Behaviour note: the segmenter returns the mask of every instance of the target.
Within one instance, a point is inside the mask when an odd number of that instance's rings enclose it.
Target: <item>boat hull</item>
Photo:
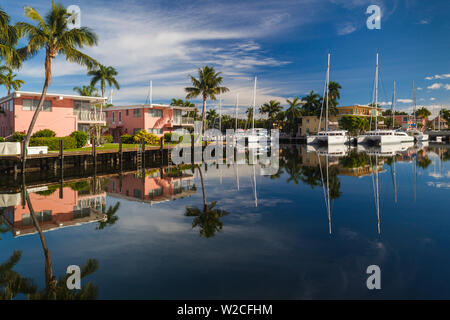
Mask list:
[[[375,144],[396,144],[406,142],[414,142],[414,138],[410,136],[406,136],[386,135],[372,135],[368,136],[359,136],[357,139],[357,143],[360,144],[372,143]]]
[[[344,144],[348,142],[348,137],[346,136],[341,136],[337,135],[335,136],[311,136],[307,137],[307,144],[320,144],[335,145]]]

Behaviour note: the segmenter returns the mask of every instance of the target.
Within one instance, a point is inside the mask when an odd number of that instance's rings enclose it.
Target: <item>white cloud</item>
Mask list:
[[[450,74],[436,74],[438,75],[430,76],[425,77],[425,80],[443,79],[447,79],[450,78]]]
[[[433,101],[437,99],[433,97],[432,97],[431,96],[430,101]]]
[[[418,87],[417,90],[419,90],[419,91],[424,89],[422,87]]]
[[[352,33],[357,30],[356,26],[354,24],[350,23],[348,23],[338,26],[337,34],[340,35],[346,35]]]
[[[397,102],[402,103],[411,103],[414,101],[411,99],[397,99]]]
[[[447,84],[444,86],[446,90],[450,90],[450,84]]]
[[[427,87],[427,89],[435,90],[439,89],[443,87],[443,84],[441,83],[435,83]]]

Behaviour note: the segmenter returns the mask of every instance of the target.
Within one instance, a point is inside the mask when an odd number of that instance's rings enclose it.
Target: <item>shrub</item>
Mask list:
[[[101,143],[112,143],[113,141],[113,136],[111,135],[103,135],[101,138]]]
[[[172,132],[166,132],[164,135],[164,142],[169,143],[172,141]]]
[[[0,137],[0,142],[4,142],[6,140],[2,137]]]
[[[14,132],[14,133],[11,138],[12,141],[15,142],[19,142],[23,141],[26,136],[26,133],[24,132]]]
[[[57,134],[53,131],[49,129],[43,129],[38,131],[32,135],[33,138],[40,137],[55,137],[56,135]]]
[[[59,142],[62,138],[63,142],[63,149],[73,149],[77,148],[77,140],[73,137],[70,136],[61,138],[55,137],[46,137],[32,138],[31,137],[29,146],[48,146],[48,149],[53,151],[58,150],[59,150]]]
[[[135,143],[139,143],[144,139],[146,144],[159,144],[160,137],[159,139],[159,137],[144,130],[140,130],[134,137],[134,139]]]
[[[89,186],[89,182],[85,180],[83,181],[75,182],[69,185],[72,190],[77,191],[82,191],[88,188]]]
[[[127,144],[133,144],[134,142],[133,136],[128,134],[123,134],[125,135],[120,136],[120,138],[122,142],[122,143]]]
[[[85,146],[87,142],[88,138],[88,134],[84,132],[80,131],[73,131],[70,136],[74,138],[76,140],[76,144],[77,148],[80,148]]]

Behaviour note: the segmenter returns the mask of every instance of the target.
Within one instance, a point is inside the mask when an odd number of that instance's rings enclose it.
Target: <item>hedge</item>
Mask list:
[[[61,138],[57,137],[47,137],[31,138],[30,141],[29,145],[32,146],[48,146],[48,149],[53,151],[58,150],[59,150],[59,142],[62,138],[63,142],[63,149],[73,149],[77,148],[77,140],[73,137],[69,136]]]
[[[53,131],[49,129],[43,129],[38,131],[32,135],[33,138],[42,137],[55,137],[56,135],[57,134]]]
[[[104,135],[101,137],[102,143],[112,143],[113,141],[113,136],[111,135]]]
[[[122,143],[127,144],[134,144],[135,142],[134,143],[134,138],[133,136],[128,134],[123,134],[125,135],[120,136],[120,138],[122,142]]]
[[[77,148],[81,148],[85,146],[87,142],[88,138],[88,134],[84,132],[80,131],[73,131],[70,136],[76,139]]]

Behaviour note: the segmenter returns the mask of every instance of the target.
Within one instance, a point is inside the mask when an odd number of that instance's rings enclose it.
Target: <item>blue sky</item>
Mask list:
[[[331,52],[331,80],[339,82],[342,86],[340,105],[370,103],[375,66],[375,55],[379,51],[381,82],[379,101],[387,103],[391,101],[393,80],[397,81],[398,109],[411,109],[412,79],[416,82],[417,104],[427,106],[450,105],[450,44],[449,40],[450,22],[447,17],[450,10],[450,2],[446,0],[425,1],[403,0],[378,1],[374,0],[336,0],[210,1],[139,1],[65,0],[59,2],[67,6],[74,4],[81,7],[81,25],[93,28],[99,36],[99,46],[84,50],[103,64],[117,67],[121,89],[114,92],[114,104],[144,103],[148,94],[149,79],[153,81],[153,101],[167,103],[173,98],[185,98],[184,87],[189,85],[188,74],[195,74],[198,67],[208,64],[223,72],[225,84],[232,91],[223,97],[230,112],[238,92],[242,113],[251,103],[253,76],[258,76],[258,104],[276,98],[284,104],[286,98],[305,95],[312,90],[322,93],[325,77],[327,52]],[[50,92],[73,93],[72,87],[88,84],[85,68],[65,62],[64,57],[57,57],[53,70],[54,76]],[[43,83],[43,54],[26,62],[18,75],[27,82],[23,90],[40,91]],[[50,7],[50,0],[2,0],[0,4],[11,16],[14,22],[24,20],[23,7],[30,4],[43,15]],[[366,8],[372,4],[380,5],[382,14],[380,30],[368,30]],[[6,92],[1,87],[0,96]],[[218,103],[210,102],[209,108]]]

